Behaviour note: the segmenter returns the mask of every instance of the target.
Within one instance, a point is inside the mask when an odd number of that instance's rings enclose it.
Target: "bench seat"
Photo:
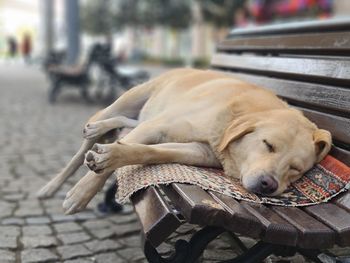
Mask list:
[[[223,232],[227,231],[260,240],[250,251],[229,262],[256,262],[271,254],[288,255],[298,252],[316,262],[335,262],[335,256],[323,251],[336,245],[343,247],[350,246],[350,193],[341,194],[329,202],[307,207],[285,207],[257,204],[241,201],[191,185],[175,183],[167,186],[157,187],[149,187],[134,194],[131,199],[143,227],[143,241],[146,257],[151,262],[194,262],[195,258],[191,255],[199,256],[208,242]],[[282,26],[268,26],[249,29],[233,30],[225,40],[217,46],[217,51],[212,60],[212,69],[219,70],[257,85],[270,89],[292,106],[300,110],[321,128],[331,131],[334,144],[330,154],[350,167],[350,20],[331,21],[320,22],[298,23]],[[172,258],[164,259],[158,254],[155,248],[165,240],[184,222],[204,227],[202,231],[198,232],[188,243],[180,242],[175,246],[176,252]]]

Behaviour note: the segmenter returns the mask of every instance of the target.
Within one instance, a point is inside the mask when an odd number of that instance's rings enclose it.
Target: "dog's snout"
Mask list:
[[[260,186],[259,184],[260,191],[258,191],[262,194],[271,194],[276,191],[278,187],[278,183],[274,177],[270,175],[262,175],[260,178]]]

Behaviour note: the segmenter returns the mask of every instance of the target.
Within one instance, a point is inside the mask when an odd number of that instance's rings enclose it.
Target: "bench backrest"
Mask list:
[[[212,68],[225,71],[237,77],[272,90],[291,105],[303,111],[306,116],[320,127],[331,131],[334,143],[331,154],[350,166],[350,20],[329,20],[331,21],[294,23],[286,26],[268,26],[256,28],[233,30],[226,39],[217,46],[217,51],[212,60]]]

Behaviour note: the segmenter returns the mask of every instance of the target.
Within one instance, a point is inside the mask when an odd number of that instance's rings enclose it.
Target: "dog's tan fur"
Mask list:
[[[272,195],[280,194],[293,181],[297,179],[316,162],[321,161],[331,148],[331,137],[329,132],[319,129],[298,111],[291,108],[269,91],[218,72],[189,69],[177,69],[166,73],[125,93],[114,103],[92,117],[84,129],[84,141],[81,148],[64,170],[59,174],[39,192],[39,197],[50,197],[82,163],[86,152],[85,161],[91,171],[81,179],[67,195],[63,205],[66,213],[74,213],[83,209],[102,186],[115,169],[126,165],[137,164],[175,163],[212,167],[223,167],[227,175],[241,178],[243,185],[249,190],[254,191],[261,175],[269,173],[279,185]],[[97,139],[113,128],[130,127],[134,129],[121,140],[111,144],[95,144]]]

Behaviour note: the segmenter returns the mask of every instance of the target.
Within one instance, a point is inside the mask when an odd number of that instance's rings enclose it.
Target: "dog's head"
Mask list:
[[[226,151],[225,158],[230,158],[224,162],[230,161],[234,162],[239,172],[243,186],[248,190],[259,194],[272,196],[282,193],[290,184],[298,179],[316,163],[322,160],[330,150],[331,146],[331,136],[329,132],[325,130],[319,129],[302,115],[299,111],[290,109],[276,110],[257,114],[248,114],[234,120],[225,131],[219,146],[219,151],[222,152]]]

